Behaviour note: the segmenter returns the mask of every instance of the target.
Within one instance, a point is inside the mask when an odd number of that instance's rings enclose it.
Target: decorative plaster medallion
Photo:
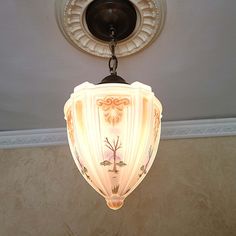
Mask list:
[[[93,0],[56,0],[56,15],[58,24],[63,34],[70,43],[75,47],[88,53],[101,57],[110,57],[110,51],[108,43],[95,38],[89,31],[85,19],[85,11],[87,7]],[[124,57],[135,53],[150,45],[160,34],[164,24],[166,12],[166,4],[165,0],[130,0],[136,8],[137,16],[137,23],[134,32],[126,39],[117,43],[116,52],[117,57]]]

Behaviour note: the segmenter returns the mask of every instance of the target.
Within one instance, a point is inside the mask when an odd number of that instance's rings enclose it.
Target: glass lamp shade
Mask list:
[[[149,86],[136,82],[130,85],[126,84],[111,83],[96,85],[86,82],[74,88],[74,92],[66,103],[64,108],[65,118],[67,122],[67,130],[69,143],[73,158],[80,172],[91,186],[100,194],[104,197],[109,207],[115,210],[122,207],[124,200],[139,184],[143,179],[149,170],[155,158],[159,143],[161,128],[161,118],[162,108],[161,104],[154,94]]]

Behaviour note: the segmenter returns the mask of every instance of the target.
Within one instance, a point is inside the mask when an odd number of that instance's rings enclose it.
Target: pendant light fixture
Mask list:
[[[141,182],[149,170],[155,158],[160,140],[162,105],[154,95],[150,87],[139,82],[128,84],[124,79],[117,75],[117,69],[118,63],[117,54],[121,57],[135,53],[152,42],[159,34],[163,26],[165,9],[164,1],[142,0],[137,1],[119,0],[96,0],[92,1],[73,0],[61,1],[57,2],[57,17],[59,26],[69,42],[78,48],[91,54],[103,57],[109,57],[109,66],[110,74],[97,84],[85,82],[75,88],[64,108],[69,144],[75,162],[80,172],[91,186],[104,197],[109,207],[115,210],[122,207],[124,200]]]

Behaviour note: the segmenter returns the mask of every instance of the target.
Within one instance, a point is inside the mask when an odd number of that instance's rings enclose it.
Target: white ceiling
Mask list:
[[[167,19],[161,36],[147,49],[136,55],[120,59],[118,71],[128,82],[139,81],[151,85],[155,93],[164,106],[163,120],[177,120],[236,117],[236,26],[236,0],[167,0]],[[57,26],[54,14],[54,0],[8,0],[0,2],[0,130],[9,130],[64,127],[65,123],[63,119],[63,106],[75,86],[85,81],[98,82],[108,74],[107,60],[91,56],[76,50],[64,39]]]

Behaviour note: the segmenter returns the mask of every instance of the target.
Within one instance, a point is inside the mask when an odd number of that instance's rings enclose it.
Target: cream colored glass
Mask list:
[[[64,108],[65,118],[67,122],[67,129],[70,148],[75,162],[82,175],[93,188],[105,198],[108,206],[112,209],[119,209],[123,204],[124,199],[134,190],[143,179],[149,170],[154,160],[157,151],[160,138],[161,126],[161,117],[162,107],[160,102],[154,95],[149,86],[136,82],[130,85],[114,83],[96,85],[86,82],[74,88],[74,92],[66,103]]]

